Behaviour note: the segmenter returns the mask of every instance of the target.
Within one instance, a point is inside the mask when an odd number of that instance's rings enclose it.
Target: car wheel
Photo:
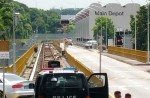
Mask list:
[[[0,98],[3,98],[3,93],[4,92],[0,91]],[[6,96],[4,97],[6,98]]]

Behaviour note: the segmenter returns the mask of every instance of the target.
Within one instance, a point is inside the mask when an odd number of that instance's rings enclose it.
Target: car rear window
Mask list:
[[[47,91],[50,92],[48,91],[52,92],[57,90],[57,93],[61,93],[60,92],[62,93],[62,90],[69,91],[67,90],[77,91],[82,90],[83,86],[83,76],[79,74],[63,74],[59,73],[61,74],[55,74],[51,75],[53,74],[48,74],[44,76],[43,83],[42,82],[43,86],[42,84],[43,88],[43,91]]]

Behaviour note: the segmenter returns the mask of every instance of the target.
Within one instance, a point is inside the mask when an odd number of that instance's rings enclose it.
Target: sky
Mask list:
[[[63,8],[61,9],[68,8],[85,8],[89,6],[90,4],[95,3],[101,3],[101,5],[105,5],[109,3],[118,3],[122,5],[124,5],[128,3],[137,3],[141,5],[145,5],[146,4],[148,0],[13,0],[16,1],[26,4],[29,7],[42,9],[47,10],[51,9],[52,8],[56,8],[60,9]]]

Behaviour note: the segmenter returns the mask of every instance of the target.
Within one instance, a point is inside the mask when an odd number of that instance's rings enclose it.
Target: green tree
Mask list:
[[[31,35],[32,30],[32,26],[28,23],[27,22],[24,26],[24,27],[26,31],[25,35],[27,36],[25,37],[29,37],[29,35]]]
[[[16,38],[28,38],[32,33],[33,32],[38,28],[38,32],[41,33],[45,34],[45,32],[50,33],[58,33],[58,29],[60,26],[60,15],[62,14],[66,14],[64,15],[70,14],[74,15],[82,9],[76,9],[72,8],[66,9],[52,9],[45,11],[40,9],[32,8],[28,8],[26,5],[13,0],[0,0],[0,31],[3,31],[4,36],[11,39],[11,38],[13,34],[13,11],[14,13],[16,12],[20,13],[18,23],[17,29],[15,29]],[[74,26],[72,24],[68,26],[68,32],[70,32],[73,30]]]
[[[74,33],[75,31],[75,24],[71,23],[67,26],[66,34],[67,33]]]
[[[96,18],[95,26],[93,27],[94,35],[93,34],[94,39],[97,39],[100,35],[102,30],[102,34],[105,35],[106,35],[106,28],[107,30],[107,36],[110,38],[112,38],[114,30],[114,26],[112,20],[110,18],[106,17],[100,17]]]
[[[1,0],[0,3],[0,31],[1,31],[5,32],[3,34],[5,35],[3,35],[5,39],[6,37],[10,38],[10,32],[12,29],[11,24],[12,26],[12,6],[10,2],[13,0]]]
[[[137,40],[136,38],[137,48],[139,50],[147,50],[147,8],[145,6],[141,6],[143,7],[140,7],[140,9],[137,13],[136,18],[136,28],[137,26],[136,31],[136,36]],[[134,38],[135,34],[135,17],[133,16],[131,16],[130,27],[131,25],[131,31],[133,35]]]
[[[47,19],[46,23],[48,24],[47,31],[50,33],[57,33],[57,30],[59,26],[60,22],[60,15],[57,13],[53,11],[49,10],[50,11],[46,11],[47,15]]]

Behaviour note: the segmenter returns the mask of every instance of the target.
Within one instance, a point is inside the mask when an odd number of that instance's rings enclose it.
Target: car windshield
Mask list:
[[[90,44],[92,43],[88,41],[88,42],[85,43]]]
[[[72,41],[72,38],[66,38],[70,41]]]
[[[66,91],[69,90],[73,90],[77,91],[82,89],[83,87],[83,76],[79,74],[61,74],[49,75],[50,74],[46,75],[45,74],[44,79],[42,84],[45,84],[43,88],[44,90],[42,91],[49,91],[54,92],[52,91],[57,90],[57,94],[58,93],[62,92],[62,89],[66,89]]]

